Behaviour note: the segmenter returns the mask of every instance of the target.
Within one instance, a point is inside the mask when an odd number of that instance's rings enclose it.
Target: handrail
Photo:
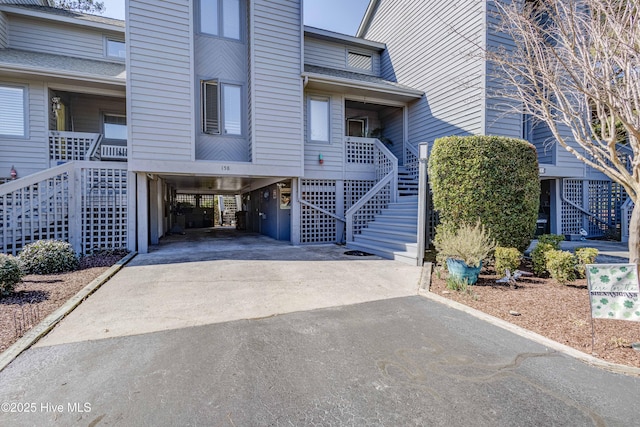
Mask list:
[[[596,215],[586,210],[582,207],[571,201],[565,198],[564,191],[566,177],[562,181],[562,190],[560,194],[561,201],[565,202],[579,211],[584,215],[592,218],[596,221],[609,227],[614,227],[615,224],[605,221],[601,219]]]
[[[403,146],[405,147],[404,156],[404,165],[406,170],[414,177],[412,178],[418,179],[419,175],[419,152],[417,148],[407,143]],[[415,160],[410,163],[407,159],[407,151],[412,155],[413,155]]]
[[[72,172],[75,166],[73,161],[47,169],[9,182],[4,184],[0,185],[0,196],[2,196],[27,186],[35,184],[44,180],[52,178],[64,172]]]
[[[85,160],[90,160],[95,156],[99,146],[101,145],[101,142],[103,138],[103,134],[98,134],[100,135],[96,138],[94,140],[89,147],[85,156]]]
[[[299,199],[300,203],[318,211],[333,218],[343,222],[346,222],[345,218],[340,217],[335,214],[332,213],[309,202],[305,200]]]
[[[367,203],[376,195],[388,184],[393,181],[394,175],[393,171],[389,173],[375,185],[359,200],[355,204],[349,208],[345,214],[346,220],[347,242],[353,242],[353,218],[355,213]],[[395,175],[397,176],[397,170]]]

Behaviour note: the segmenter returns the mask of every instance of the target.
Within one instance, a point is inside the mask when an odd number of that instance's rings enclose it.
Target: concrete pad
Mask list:
[[[346,248],[336,245],[306,246],[297,247],[256,235],[245,235],[235,239],[213,239],[161,245],[151,253],[139,255],[106,284],[65,319],[47,336],[35,345],[41,347],[75,342],[141,334],[244,319],[262,318],[280,314],[367,302],[406,296],[417,295],[422,269],[377,257],[356,257],[344,255]]]

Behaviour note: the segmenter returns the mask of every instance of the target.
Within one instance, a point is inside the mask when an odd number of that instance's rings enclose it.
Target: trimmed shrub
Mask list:
[[[565,239],[564,235],[552,234],[543,234],[538,237],[538,243],[543,243],[550,244],[552,245],[554,249],[559,249],[559,246],[560,242],[564,241]]]
[[[595,248],[581,247],[575,249],[576,267],[577,278],[586,278],[586,264],[591,264],[595,263],[596,258],[600,252]]]
[[[510,138],[490,136],[471,136],[465,137],[453,136],[437,139],[434,144],[429,160],[429,175],[434,207],[439,213],[442,229],[457,228],[459,224],[481,222],[501,247],[514,247],[522,251],[527,248],[534,234],[538,212],[540,189],[536,148],[526,141]]]
[[[24,247],[19,256],[23,271],[28,274],[52,274],[75,270],[78,266],[78,259],[70,244],[66,242],[51,240],[40,240]]]
[[[546,260],[545,256],[546,252],[553,250],[558,250],[552,244],[548,243],[538,243],[537,245],[531,253],[533,268],[535,275],[539,276],[543,276],[547,272],[546,265]]]
[[[438,260],[442,262],[448,258],[454,258],[462,261],[470,267],[479,267],[481,262],[495,247],[495,242],[489,235],[481,223],[478,221],[474,227],[468,224],[463,224],[455,231],[448,229],[439,230],[434,240],[435,247],[438,252]]]
[[[0,295],[9,295],[14,291],[15,285],[21,281],[23,274],[18,259],[10,255],[0,254]]]
[[[571,252],[552,249],[545,253],[546,267],[552,278],[562,284],[576,280],[576,261],[574,256]]]
[[[507,268],[512,273],[519,267],[522,259],[522,253],[515,248],[496,247],[494,255],[495,261],[495,266],[496,274],[501,276],[505,276]]]

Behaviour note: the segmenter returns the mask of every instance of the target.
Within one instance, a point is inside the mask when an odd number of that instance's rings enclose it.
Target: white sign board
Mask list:
[[[587,264],[586,272],[591,303],[592,318],[602,318],[635,321],[640,321],[640,293],[638,281],[637,268],[636,264]]]

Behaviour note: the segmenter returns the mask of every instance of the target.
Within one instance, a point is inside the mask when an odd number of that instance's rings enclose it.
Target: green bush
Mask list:
[[[543,243],[550,244],[552,245],[554,249],[559,249],[559,246],[560,242],[564,241],[565,239],[564,235],[552,234],[543,234],[538,237],[538,243]]]
[[[434,207],[438,212],[443,229],[455,228],[462,223],[474,223],[479,219],[499,245],[503,247],[514,247],[522,251],[528,247],[535,230],[538,211],[540,188],[536,150],[534,146],[525,141],[517,139],[491,136],[473,136],[463,137],[454,136],[437,139],[434,144],[429,160],[429,175]]]
[[[508,268],[512,274],[519,266],[522,259],[522,253],[515,248],[496,247],[494,255],[495,261],[495,266],[496,274],[504,277]]]
[[[458,229],[454,231],[449,228],[445,229],[439,229],[434,241],[435,248],[438,252],[438,260],[442,262],[448,258],[453,258],[461,260],[471,267],[478,267],[481,261],[486,258],[491,251],[495,248],[495,242],[489,235],[487,231],[481,223],[477,222],[475,226],[467,224],[462,224]]]
[[[8,295],[12,293],[16,284],[20,282],[23,275],[18,259],[10,255],[0,254],[0,295]]]
[[[600,252],[595,248],[583,247],[580,248],[576,248],[575,253],[576,263],[576,271],[578,278],[586,278],[586,264],[591,264],[595,263],[596,258]]]
[[[23,271],[28,274],[51,274],[64,272],[73,270],[78,267],[78,260],[70,244],[65,242],[52,240],[40,240],[24,247],[19,256]]]
[[[547,272],[546,265],[546,260],[545,256],[546,252],[553,250],[558,250],[552,244],[548,243],[538,243],[531,253],[532,262],[533,266],[534,274],[538,276],[543,276]]]
[[[562,284],[576,280],[576,260],[574,256],[571,252],[552,249],[545,253],[546,267],[552,278]]]

